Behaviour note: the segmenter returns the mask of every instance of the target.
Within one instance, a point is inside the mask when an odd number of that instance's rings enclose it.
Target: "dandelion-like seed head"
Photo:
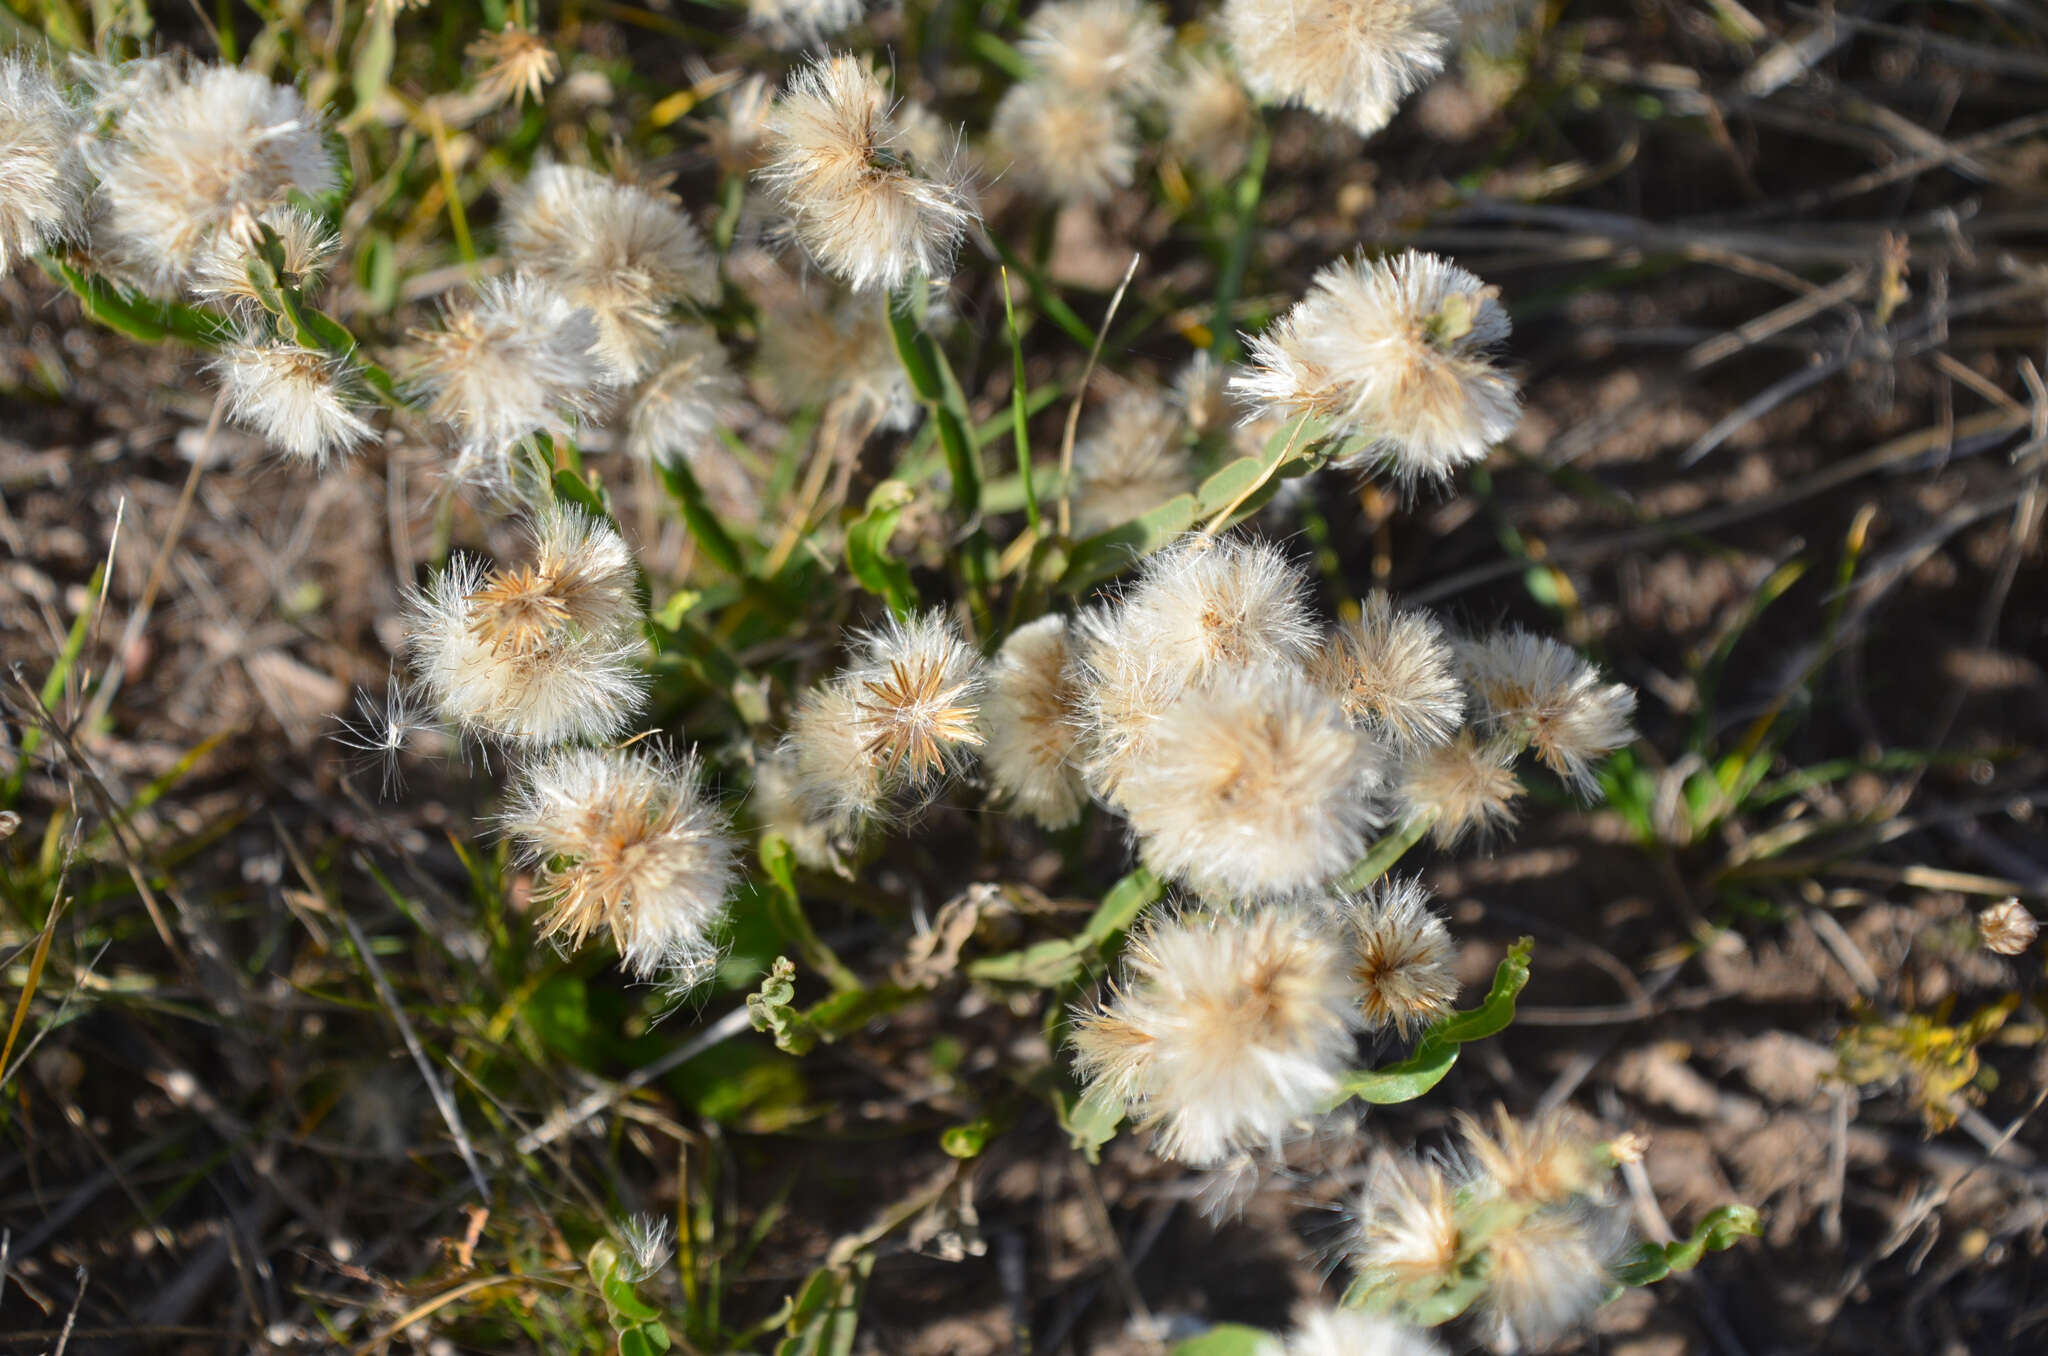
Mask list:
[[[1080,695],[1074,684],[1066,620],[1051,614],[1018,628],[1004,643],[991,665],[981,715],[981,730],[987,740],[981,756],[991,784],[1008,803],[1050,829],[1064,827],[1078,818],[1087,793],[1074,764],[1075,718]]]
[[[158,293],[169,293],[186,284],[216,233],[284,205],[291,189],[316,197],[336,188],[339,176],[319,119],[296,90],[235,67],[208,64],[189,69],[155,60],[138,72],[106,75],[100,102],[117,113],[110,136],[86,152],[99,178],[101,205],[93,244],[125,272]]]
[[[1371,744],[1350,728],[1337,704],[1292,670],[1251,669],[1190,689],[1158,720],[1149,753],[1125,775],[1119,799],[1148,866],[1199,890],[1241,898],[1281,897],[1321,886],[1361,856],[1379,815],[1372,795],[1380,775]]]
[[[990,123],[990,140],[997,163],[1007,163],[1007,176],[1028,192],[1055,202],[1102,202],[1133,182],[1138,155],[1137,127],[1129,112],[1107,94],[1079,93],[1047,80],[1028,80],[1012,86],[998,102]]]
[[[757,72],[726,89],[713,111],[695,124],[705,137],[709,153],[724,175],[747,175],[757,168],[763,154],[769,116],[776,96],[776,85]]]
[[[1464,729],[1449,742],[1410,753],[1399,767],[1397,796],[1406,816],[1429,815],[1432,819],[1432,836],[1439,846],[1449,848],[1472,834],[1484,843],[1516,820],[1514,804],[1523,787],[1513,768],[1516,744],[1500,739],[1482,741]]]
[[[1612,1283],[1611,1263],[1615,1253],[1614,1239],[1603,1237],[1602,1223],[1575,1212],[1547,1211],[1527,1214],[1493,1233],[1487,1242],[1487,1281],[1481,1300],[1483,1309],[1517,1344],[1545,1347],[1585,1321],[1603,1303]]]
[[[668,333],[668,311],[682,302],[705,303],[716,298],[719,288],[716,263],[697,228],[672,200],[580,167],[549,163],[533,170],[511,204],[503,236],[513,264],[591,313],[598,327],[597,354],[622,382],[636,380],[656,358]]]
[[[78,144],[84,111],[45,67],[17,54],[0,54],[0,277],[7,276],[15,262],[80,235],[83,227],[87,183],[85,164]]]
[[[1163,664],[1180,667],[1188,681],[1262,665],[1292,667],[1310,658],[1320,637],[1309,610],[1306,576],[1274,546],[1256,540],[1191,535],[1148,558],[1123,604],[1124,619],[1136,642],[1157,654]]]
[[[884,305],[867,296],[830,296],[831,288],[776,291],[764,304],[757,367],[769,403],[786,412],[839,399],[845,403],[845,415],[856,428],[906,429],[916,421],[920,408],[903,367],[896,358]]]
[[[1374,589],[1364,601],[1358,619],[1331,632],[1309,667],[1316,680],[1341,702],[1352,723],[1387,736],[1399,747],[1411,749],[1447,742],[1459,728],[1464,716],[1464,689],[1455,654],[1437,618],[1423,611],[1397,611],[1387,593]]]
[[[533,31],[508,23],[504,28],[484,34],[469,45],[466,53],[480,69],[476,79],[476,92],[487,106],[509,104],[521,105],[529,99],[537,103],[543,100],[545,86],[557,78],[561,69],[559,59],[543,38]]]
[[[956,156],[929,162],[911,154],[880,79],[860,58],[838,55],[817,59],[795,72],[768,117],[768,156],[758,175],[791,216],[797,239],[821,266],[858,291],[897,291],[912,277],[941,278],[948,274],[966,229],[980,218],[968,174]]]
[[[224,347],[212,365],[227,399],[230,418],[259,434],[273,447],[303,461],[320,466],[335,455],[348,453],[373,436],[359,401],[349,392],[346,366],[328,354],[283,341],[241,341]]]
[[[1280,1356],[1444,1356],[1445,1350],[1427,1331],[1382,1315],[1361,1312],[1353,1308],[1310,1308],[1298,1314]]]
[[[1528,1120],[1518,1120],[1497,1105],[1492,1126],[1466,1113],[1458,1113],[1464,1151],[1479,1196],[1503,1198],[1532,1206],[1561,1206],[1580,1198],[1598,1201],[1604,1197],[1612,1164],[1605,1150],[1574,1115],[1556,1111]]]
[[[404,789],[402,758],[418,737],[435,729],[420,695],[399,679],[394,669],[381,700],[364,690],[356,694],[357,718],[340,720],[332,739],[354,752],[354,764],[361,770],[376,769],[380,775],[380,793],[387,799]]]
[[[869,738],[863,728],[860,709],[862,696],[856,677],[842,675],[811,688],[794,707],[781,751],[792,771],[798,802],[807,817],[823,819],[832,830],[855,829],[884,812],[887,800],[879,768],[869,752]]]
[[[1449,1011],[1459,989],[1452,966],[1456,952],[1447,929],[1430,907],[1430,893],[1417,877],[1404,880],[1384,880],[1361,897],[1340,897],[1335,903],[1349,943],[1353,976],[1365,1025],[1371,1030],[1393,1029],[1407,1039]]]
[[[1442,71],[1459,16],[1448,0],[1226,0],[1221,25],[1249,88],[1265,102],[1300,106],[1369,137],[1392,119],[1400,101]]]
[[[1073,457],[1075,530],[1083,535],[1103,531],[1136,518],[1194,486],[1189,454],[1181,439],[1181,414],[1156,393],[1134,389],[1115,398],[1076,444]]]
[[[1051,0],[1037,8],[1028,19],[1017,49],[1047,81],[1074,95],[1136,99],[1150,97],[1164,84],[1166,74],[1165,55],[1173,36],[1153,6],[1140,0]]]
[[[524,770],[504,817],[505,828],[536,875],[536,898],[545,911],[541,936],[559,938],[572,949],[600,930],[610,933],[625,965],[638,976],[682,985],[716,961],[716,932],[735,881],[735,849],[722,814],[703,790],[695,755],[678,757],[644,743],[624,750],[562,749],[549,754]]]
[[[453,429],[463,444],[460,472],[488,482],[508,473],[512,445],[536,433],[565,434],[597,413],[607,372],[597,352],[598,332],[593,315],[539,280],[524,275],[479,281],[474,296],[449,308],[438,331],[413,331],[414,351],[407,379],[425,398],[426,413]]]
[[[1268,909],[1244,919],[1208,914],[1187,915],[1143,925],[1126,949],[1122,979],[1108,1003],[1077,1015],[1072,1038],[1076,1071],[1090,1091],[1121,1100],[1143,1125],[1157,1130],[1160,1153],[1196,1166],[1213,1165],[1239,1153],[1275,1148],[1294,1121],[1319,1109],[1332,1095],[1353,1051],[1356,1019],[1341,951],[1329,936],[1293,909]]]
[[[1509,323],[1494,291],[1470,273],[1434,255],[1407,251],[1384,260],[1357,258],[1331,264],[1318,273],[1307,296],[1253,342],[1251,367],[1232,384],[1247,397],[1287,414],[1309,413],[1333,420],[1339,430],[1369,439],[1346,465],[1384,465],[1401,484],[1445,480],[1460,467],[1479,461],[1512,431],[1520,414],[1516,382],[1496,365],[1492,352],[1509,334]]]
[[[1468,682],[1485,706],[1489,718],[1503,733],[1523,740],[1554,773],[1581,794],[1590,794],[1596,786],[1595,763],[1634,738],[1630,722],[1636,703],[1635,693],[1625,685],[1605,682],[1595,667],[1560,642],[1515,627],[1468,641],[1459,647]]]
[[[970,751],[985,742],[976,727],[984,678],[978,656],[941,611],[931,610],[906,620],[894,619],[863,637],[862,655],[853,672],[860,687],[854,705],[867,756],[879,768],[884,783],[926,789],[958,768]]]
[[[1143,644],[1121,608],[1095,607],[1076,615],[1070,638],[1070,684],[1079,694],[1078,706],[1071,719],[1076,731],[1075,754],[1077,766],[1090,793],[1117,804],[1124,778],[1150,755],[1158,722],[1187,686],[1183,665],[1162,663],[1159,655]]]
[[[747,0],[749,22],[777,47],[788,48],[812,45],[857,23],[863,15],[866,0]]]
[[[339,248],[339,237],[319,215],[295,206],[271,207],[252,219],[249,229],[239,229],[239,222],[215,233],[198,253],[190,285],[193,293],[202,299],[232,305],[248,312],[264,303],[251,280],[249,270],[262,236],[253,223],[269,227],[278,240],[284,264],[280,281],[303,292],[314,291],[325,277]]]
[[[626,446],[630,453],[646,461],[664,463],[693,462],[717,445],[718,429],[742,406],[743,390],[723,346],[708,327],[690,326],[673,331],[633,395],[625,420]]]
[[[1236,419],[1236,408],[1228,392],[1225,371],[1215,360],[1210,351],[1203,350],[1196,353],[1176,377],[1173,393],[1174,399],[1189,430],[1198,438],[1231,425]]]
[[[1352,1259],[1363,1280],[1399,1299],[1420,1300],[1455,1279],[1461,1263],[1462,1238],[1454,1186],[1441,1169],[1413,1158],[1382,1154],[1373,1160],[1367,1182],[1356,1207],[1356,1228],[1352,1243]]]
[[[1220,180],[1233,179],[1244,166],[1255,123],[1255,110],[1249,94],[1230,63],[1214,52],[1199,52],[1184,57],[1162,91],[1167,127],[1165,145],[1186,166],[1200,169]]]
[[[497,654],[531,656],[579,635],[619,636],[630,632],[636,622],[634,563],[625,542],[608,523],[580,509],[558,505],[539,510],[527,524],[532,560],[522,566],[493,568],[467,599],[471,630],[478,642]]]

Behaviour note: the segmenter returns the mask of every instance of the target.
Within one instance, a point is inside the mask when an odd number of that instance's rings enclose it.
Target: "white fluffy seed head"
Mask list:
[[[668,331],[669,311],[680,303],[708,303],[719,295],[717,265],[697,228],[673,200],[583,168],[548,163],[533,170],[511,203],[503,232],[507,252],[517,268],[551,286],[574,305],[590,310],[598,326],[597,354],[622,382],[638,379],[658,355]]]
[[[1306,575],[1271,544],[1246,538],[1213,538],[1193,534],[1147,558],[1121,609],[1134,642],[1159,654],[1161,664],[1179,667],[1188,682],[1260,665],[1290,667],[1306,661],[1314,652],[1320,634],[1310,615]]]
[[[1074,447],[1074,530],[1084,536],[1124,524],[1194,487],[1189,451],[1183,442],[1181,413],[1155,392],[1132,390],[1116,396]]]
[[[1073,684],[1067,623],[1061,616],[1049,615],[1016,629],[1004,643],[989,668],[987,690],[981,713],[981,730],[986,739],[981,758],[992,786],[1007,803],[1048,828],[1061,828],[1076,821],[1087,794],[1074,763],[1076,731],[1074,721],[1080,695]]]
[[[1357,1203],[1355,1231],[1351,1240],[1351,1259],[1363,1282],[1399,1303],[1417,1303],[1457,1278],[1461,1262],[1462,1237],[1454,1185],[1438,1167],[1410,1157],[1381,1154],[1372,1161],[1364,1189]]]
[[[1221,24],[1250,89],[1266,102],[1300,106],[1369,136],[1390,122],[1401,100],[1442,71],[1459,17],[1447,0],[1225,0]]]
[[[575,509],[553,509],[532,523],[533,562],[522,567],[492,569],[460,555],[408,603],[408,647],[416,677],[449,723],[469,734],[533,746],[616,737],[646,704],[646,676],[636,662],[640,652],[631,555],[611,527]]]
[[[718,430],[742,404],[743,392],[722,345],[709,327],[689,326],[673,330],[634,393],[625,420],[627,451],[643,460],[666,463],[694,461],[717,445]]]
[[[468,45],[466,52],[477,68],[475,87],[477,95],[487,107],[505,104],[523,105],[525,101],[542,102],[545,87],[560,73],[560,60],[545,40],[533,31],[508,23],[500,30],[488,31]]]
[[[1427,1331],[1382,1315],[1367,1313],[1348,1308],[1318,1308],[1299,1313],[1287,1338],[1282,1356],[1444,1356],[1445,1350]]]
[[[87,152],[100,181],[101,202],[93,243],[125,273],[161,294],[186,285],[202,252],[217,232],[284,204],[291,189],[315,196],[334,190],[339,177],[319,119],[294,89],[237,68],[209,64],[184,71],[158,60],[127,76],[111,76],[101,102],[119,109],[110,135]]]
[[[1160,88],[1166,75],[1165,53],[1173,37],[1154,7],[1139,0],[1051,0],[1037,8],[1028,19],[1017,49],[1045,80],[1073,94],[1132,100],[1148,98]]]
[[[1147,865],[1202,892],[1242,899],[1282,897],[1312,889],[1334,878],[1362,854],[1379,815],[1372,794],[1380,778],[1373,745],[1350,727],[1336,703],[1293,670],[1253,668],[1190,688],[1161,716],[1152,734],[1152,749],[1122,780],[1119,798]]]
[[[798,801],[806,817],[823,820],[833,832],[856,830],[869,821],[881,817],[888,805],[878,765],[870,756],[860,722],[858,683],[844,674],[814,687],[804,694],[792,712],[781,750],[793,776]]]
[[[857,23],[863,15],[866,0],[747,0],[749,23],[777,47],[792,48],[812,45]]]
[[[536,433],[565,434],[598,412],[608,373],[597,352],[598,328],[591,312],[535,278],[515,275],[479,281],[474,296],[449,308],[438,331],[413,331],[414,350],[407,380],[424,396],[426,413],[453,429],[463,447],[459,472],[490,483],[507,474],[512,445]]]
[[[1129,112],[1111,97],[1099,93],[1077,92],[1051,81],[1033,79],[1013,85],[999,101],[991,119],[990,138],[994,162],[1007,166],[1007,176],[1028,192],[1054,202],[1102,202],[1133,182],[1138,153],[1137,127]]]
[[[1473,275],[1434,255],[1408,251],[1383,260],[1342,260],[1319,271],[1307,296],[1253,342],[1251,367],[1233,382],[1233,389],[1279,414],[1307,413],[1331,420],[1337,430],[1367,440],[1344,465],[1384,465],[1401,484],[1445,480],[1460,467],[1479,461],[1513,430],[1520,414],[1517,383],[1494,363],[1493,352],[1509,333],[1509,321],[1494,292]]]
[[[1349,955],[1361,1013],[1369,1030],[1394,1030],[1404,1038],[1412,1037],[1449,1011],[1459,989],[1453,969],[1455,949],[1447,929],[1430,907],[1430,892],[1417,877],[1405,880],[1383,880],[1362,896],[1340,896],[1333,902],[1349,947]]]
[[[1254,109],[1250,96],[1232,66],[1216,53],[1198,52],[1183,57],[1161,92],[1167,124],[1165,146],[1186,166],[1223,180],[1235,177],[1244,164],[1254,128]]]
[[[273,447],[303,461],[321,465],[333,456],[352,452],[373,434],[363,417],[364,406],[349,393],[347,373],[340,362],[319,351],[280,341],[235,342],[223,348],[212,365],[228,401],[228,413],[235,422],[258,433]]]
[[[1365,598],[1358,618],[1331,631],[1308,667],[1315,680],[1340,701],[1354,725],[1371,730],[1406,750],[1445,743],[1461,727],[1465,698],[1457,657],[1436,617],[1424,611],[1397,611],[1386,591],[1374,590]]]
[[[45,67],[16,54],[0,54],[0,277],[6,277],[16,262],[81,234],[86,195],[86,170],[79,142],[84,112]]]
[[[1072,718],[1076,733],[1074,757],[1089,792],[1109,803],[1119,803],[1122,781],[1151,754],[1157,723],[1185,689],[1187,681],[1183,664],[1164,664],[1156,652],[1140,643],[1121,608],[1095,607],[1078,614],[1072,625],[1070,685],[1079,693],[1079,704]]]
[[[194,296],[250,313],[262,306],[262,299],[250,279],[249,268],[261,241],[260,230],[239,228],[239,224],[213,234],[195,259],[190,286]],[[325,277],[339,248],[339,237],[323,218],[298,206],[270,207],[252,219],[276,235],[284,261],[281,281],[307,294],[315,290]]]
[[[1614,1283],[1611,1268],[1616,1252],[1614,1231],[1600,1229],[1600,1222],[1571,1212],[1547,1211],[1528,1215],[1492,1234],[1487,1247],[1488,1275],[1480,1305],[1514,1345],[1544,1349],[1584,1322],[1601,1306]]]
[[[1174,400],[1191,432],[1199,438],[1229,426],[1235,420],[1236,408],[1228,393],[1226,372],[1214,359],[1210,351],[1203,350],[1196,353],[1176,377],[1173,390]]]
[[[755,375],[766,387],[765,401],[786,413],[839,400],[849,426],[864,433],[875,428],[903,431],[915,423],[921,408],[893,346],[883,302],[871,297],[834,295],[835,290],[824,286],[800,289],[784,286],[754,291],[757,296],[765,292]]]
[[[1409,751],[1397,772],[1397,797],[1405,816],[1429,815],[1432,820],[1432,836],[1439,846],[1451,848],[1470,834],[1483,843],[1513,824],[1516,814],[1514,803],[1523,790],[1513,766],[1519,746],[1509,739],[1480,740],[1469,730],[1460,731],[1449,743]]]
[[[1585,796],[1597,788],[1596,763],[1634,738],[1630,722],[1636,703],[1635,693],[1625,685],[1605,682],[1600,671],[1562,643],[1513,627],[1465,642],[1459,647],[1468,682],[1485,707],[1488,720],[1500,733],[1523,742],[1572,789]]]
[[[1200,913],[1151,923],[1138,929],[1126,950],[1122,978],[1107,1004],[1078,1014],[1071,1039],[1077,1073],[1091,1093],[1121,1101],[1143,1126],[1156,1129],[1161,1154],[1197,1166],[1210,1166],[1238,1153],[1277,1148],[1292,1124],[1328,1102],[1354,1051],[1356,1020],[1341,950],[1328,935],[1295,910],[1266,908],[1246,919]]]
[[[706,974],[718,956],[717,932],[736,879],[735,850],[724,816],[703,790],[695,755],[678,757],[645,743],[621,750],[559,749],[525,768],[503,820],[525,863],[536,871],[536,898],[545,910],[542,933],[574,949],[596,931],[610,932],[624,964],[638,976],[682,988]]]
[[[768,116],[768,156],[758,175],[791,217],[796,238],[818,264],[857,291],[899,291],[909,279],[947,277],[964,234],[980,217],[968,172],[956,155],[930,160],[913,154],[880,78],[863,61],[848,54],[817,59],[795,72]]]

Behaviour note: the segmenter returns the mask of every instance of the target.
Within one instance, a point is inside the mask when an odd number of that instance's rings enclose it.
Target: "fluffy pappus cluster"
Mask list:
[[[1499,1109],[1491,1124],[1461,1115],[1462,1151],[1447,1165],[1415,1157],[1386,1156],[1376,1161],[1358,1206],[1348,1255],[1359,1277],[1353,1293],[1368,1309],[1395,1314],[1441,1311],[1441,1294],[1456,1287],[1464,1303],[1475,1303],[1503,1345],[1545,1346],[1585,1320],[1605,1299],[1627,1236],[1625,1210],[1612,1191],[1612,1170],[1621,1154],[1615,1146],[1599,1141],[1565,1112],[1520,1122]]]
[[[1073,525],[1077,533],[1086,535],[1106,530],[1136,518],[1194,486],[1193,469],[1184,431],[1188,427],[1184,414],[1156,392],[1132,389],[1117,396],[1093,421],[1090,429],[1074,447]]]
[[[1312,1308],[1299,1313],[1284,1342],[1274,1349],[1274,1356],[1445,1356],[1446,1349],[1424,1330],[1383,1316],[1342,1308]]]
[[[1251,343],[1250,367],[1232,380],[1232,388],[1245,399],[1282,417],[1315,416],[1355,443],[1341,464],[1384,467],[1400,484],[1441,483],[1462,467],[1478,462],[1513,430],[1519,416],[1518,386],[1492,356],[1509,334],[1509,320],[1494,291],[1467,271],[1434,255],[1408,251],[1383,259],[1356,258],[1331,264],[1317,274],[1307,295]]]
[[[756,175],[787,212],[796,239],[817,264],[858,292],[901,290],[912,278],[946,278],[966,231],[980,216],[965,162],[942,146],[915,146],[917,128],[892,104],[879,74],[851,54],[818,58],[794,72],[767,116],[766,159]]]
[[[780,47],[797,47],[814,44],[857,23],[863,16],[866,0],[749,0],[746,6],[750,24],[765,35],[769,41]]]
[[[1221,23],[1249,88],[1265,102],[1298,105],[1369,136],[1389,123],[1402,100],[1443,70],[1459,20],[1455,6],[1443,0],[1225,0]]]
[[[990,128],[993,159],[1029,191],[1055,201],[1099,202],[1132,182],[1139,151],[1135,109],[1155,97],[1165,82],[1171,33],[1152,7],[1141,0],[1052,0],[1032,12],[1017,50],[1031,65],[1032,75],[1010,88],[996,106]]]
[[[0,55],[0,277],[6,277],[16,262],[82,233],[87,179],[79,140],[85,111],[45,69],[13,54]]]

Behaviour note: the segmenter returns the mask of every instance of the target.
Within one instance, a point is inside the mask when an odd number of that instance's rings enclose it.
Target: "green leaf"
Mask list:
[[[1708,1251],[1725,1251],[1742,1238],[1759,1236],[1761,1232],[1761,1215],[1754,1207],[1733,1203],[1713,1210],[1700,1220],[1689,1237],[1662,1245],[1646,1243],[1638,1247],[1630,1260],[1617,1269],[1616,1278],[1624,1285],[1634,1287],[1649,1285],[1675,1272],[1692,1270]]]
[[[1410,1057],[1382,1069],[1355,1071],[1344,1079],[1333,1106],[1354,1097],[1372,1104],[1396,1104],[1416,1099],[1431,1090],[1446,1075],[1458,1058],[1460,1045],[1497,1034],[1513,1021],[1517,997],[1529,979],[1533,939],[1522,938],[1512,945],[1498,967],[1487,997],[1478,1007],[1448,1014],[1428,1028]]]
[[[217,313],[176,302],[159,301],[117,288],[98,276],[88,275],[68,262],[40,253],[35,259],[48,275],[61,282],[79,298],[87,315],[99,323],[145,343],[159,343],[171,338],[201,348],[218,348],[235,337],[233,323]]]
[[[1102,1094],[1076,1096],[1071,1091],[1063,1090],[1054,1096],[1054,1107],[1060,1126],[1068,1133],[1071,1146],[1083,1153],[1090,1164],[1100,1163],[1100,1148],[1114,1138],[1124,1117],[1124,1108],[1121,1102]]]
[[[653,464],[667,491],[678,504],[686,525],[703,552],[730,574],[745,577],[745,565],[740,548],[711,509],[698,482],[687,464],[679,460],[656,458]]]
[[[972,961],[967,968],[971,978],[1053,989],[1079,978],[1090,959],[1101,959],[1147,906],[1164,894],[1164,881],[1142,867],[1120,880],[1107,894],[1078,935],[1043,941],[1013,952]]]
[[[1236,1324],[1220,1324],[1198,1336],[1178,1342],[1170,1349],[1170,1356],[1265,1356],[1281,1351],[1281,1344],[1273,1335],[1263,1330]]]
[[[771,1034],[777,1047],[787,1053],[800,1056],[808,1053],[817,1044],[818,1034],[803,1014],[794,1008],[795,988],[795,966],[787,957],[778,956],[757,992],[747,996],[746,1003],[751,1023],[755,1030]]]
[[[849,568],[862,587],[884,598],[895,615],[906,616],[917,608],[918,598],[907,565],[888,554],[889,541],[904,510],[915,500],[915,491],[902,481],[891,479],[882,481],[869,495],[864,514],[847,530],[845,551]]]
[[[803,959],[837,989],[857,992],[864,987],[860,977],[844,964],[816,933],[804,912],[795,882],[795,859],[790,845],[777,834],[763,834],[758,851],[759,859],[768,877],[769,886],[764,898],[769,917],[783,937],[797,947]]]
[[[583,508],[607,524],[616,525],[609,510],[601,496],[575,470],[564,467],[554,471],[552,483],[557,500]]]
[[[964,1124],[948,1127],[941,1135],[941,1149],[951,1157],[965,1159],[977,1157],[994,1137],[1010,1127],[1014,1120],[1014,1107],[1009,1104],[1002,1104],[974,1120]]]
[[[390,11],[372,10],[373,18],[359,38],[352,68],[352,84],[358,112],[367,116],[366,110],[373,110],[380,101],[388,81],[395,52],[394,19]]]
[[[1459,1053],[1457,1044],[1434,1040],[1426,1034],[1416,1051],[1407,1059],[1381,1069],[1353,1072],[1344,1081],[1341,1099],[1354,1098],[1375,1105],[1390,1105],[1411,1101],[1424,1095],[1440,1082],[1457,1060]]]

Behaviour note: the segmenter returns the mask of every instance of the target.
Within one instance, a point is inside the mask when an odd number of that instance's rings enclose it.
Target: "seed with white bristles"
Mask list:
[[[78,140],[84,112],[43,66],[11,53],[0,55],[0,277],[6,277],[16,261],[78,236],[82,228],[87,182]]]
[[[272,447],[317,466],[334,456],[348,453],[373,436],[360,402],[348,391],[346,368],[330,355],[289,342],[236,342],[222,349],[212,366],[220,380],[231,418],[261,435]]]

